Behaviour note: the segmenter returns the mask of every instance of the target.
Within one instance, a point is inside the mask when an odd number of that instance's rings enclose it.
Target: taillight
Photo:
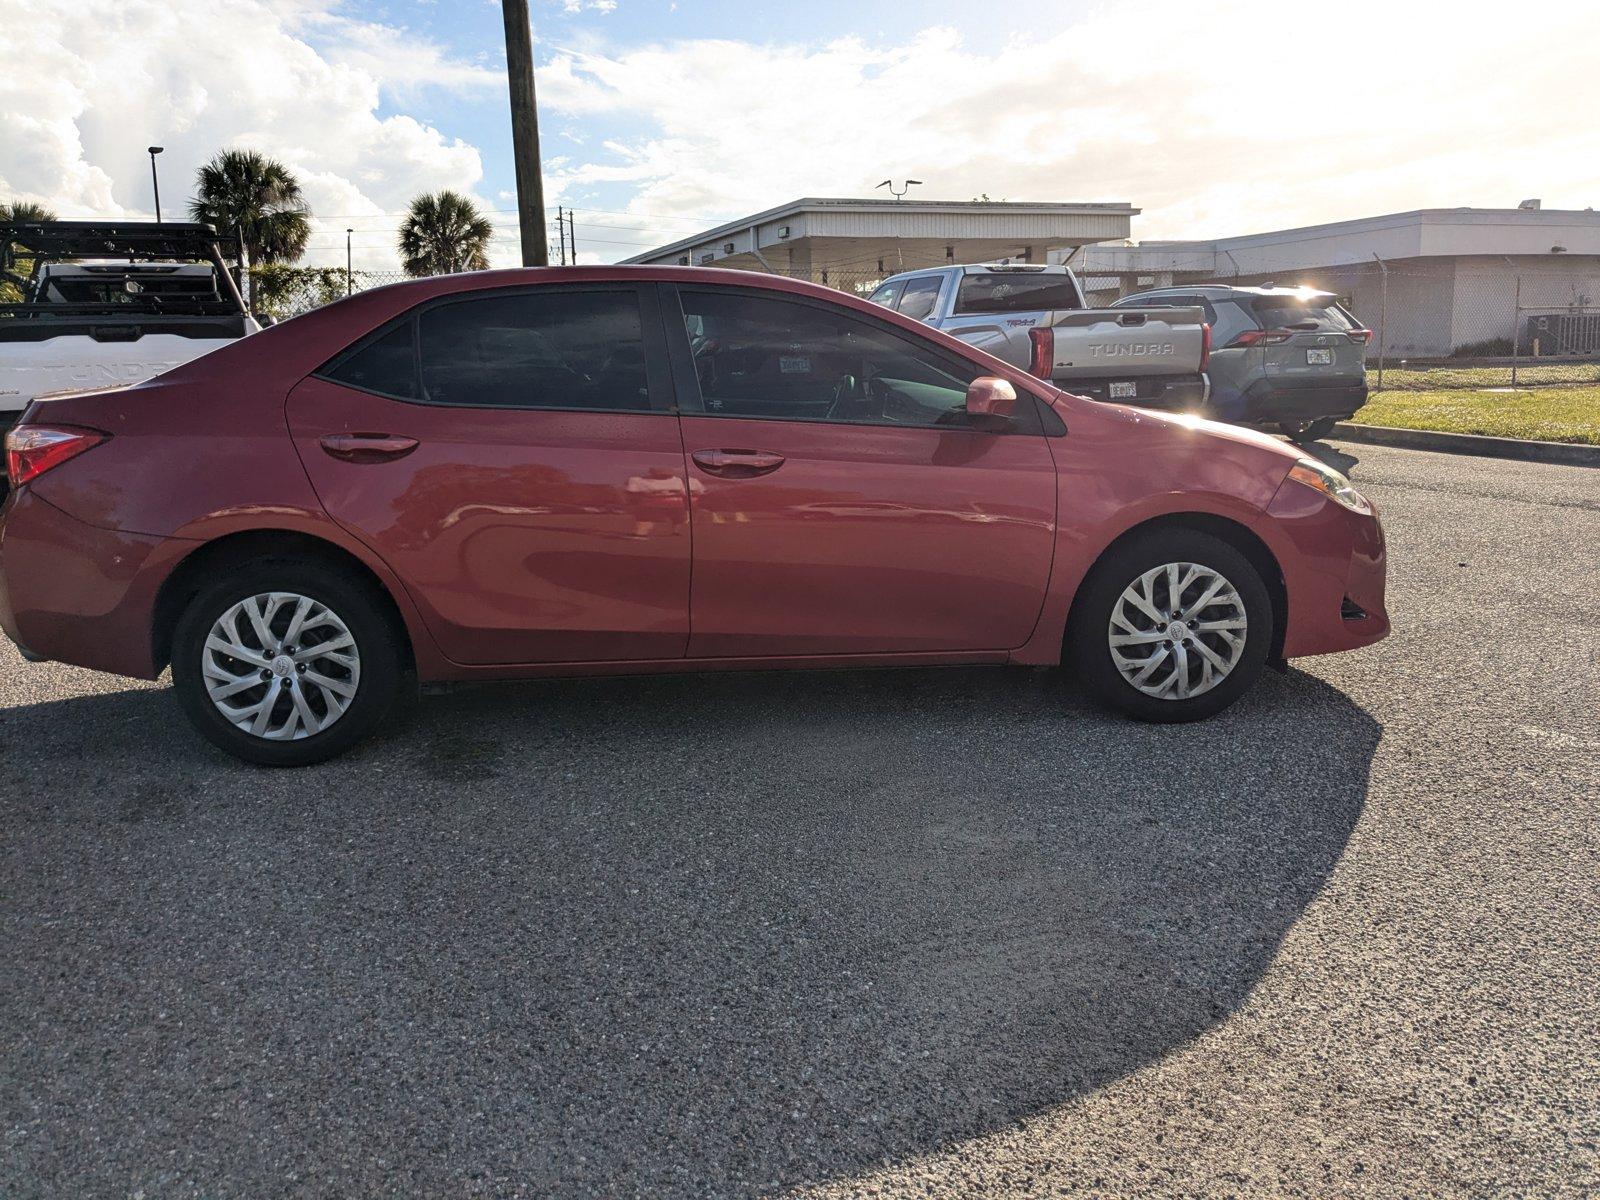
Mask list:
[[[1232,348],[1281,343],[1289,340],[1294,334],[1294,330],[1280,329],[1269,330],[1258,329],[1244,331],[1235,337],[1226,348]]]
[[[1034,328],[1030,330],[1031,358],[1029,373],[1041,379],[1048,380],[1052,379],[1054,359],[1054,336],[1052,328]]]
[[[12,488],[18,487],[105,441],[109,435],[97,430],[71,426],[19,425],[9,431],[5,439],[7,471]]]
[[[1199,371],[1204,372],[1208,366],[1212,348],[1212,325],[1207,322],[1202,322],[1201,328],[1202,332],[1202,344]]]
[[[1346,331],[1347,337],[1352,341],[1364,345],[1369,344],[1373,336],[1373,330],[1369,329],[1354,329]]]

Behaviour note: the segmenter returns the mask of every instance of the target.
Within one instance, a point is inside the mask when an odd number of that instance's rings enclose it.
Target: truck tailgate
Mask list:
[[[1135,376],[1194,375],[1201,370],[1204,310],[1197,307],[1114,310],[1057,310],[1040,323],[1056,331],[1050,378],[1056,382],[1121,375]]]

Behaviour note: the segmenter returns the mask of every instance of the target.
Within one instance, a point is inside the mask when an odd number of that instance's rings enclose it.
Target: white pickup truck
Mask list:
[[[0,280],[7,286],[0,296],[0,437],[35,397],[55,392],[126,385],[150,378],[260,328],[246,310],[217,235],[207,225],[187,224],[59,222],[0,224]]]
[[[1207,399],[1210,332],[1203,308],[1087,309],[1077,280],[1066,266],[1001,263],[950,266],[906,272],[885,280],[868,299],[927,323],[1073,393],[1097,399],[1171,410],[1198,410]]]

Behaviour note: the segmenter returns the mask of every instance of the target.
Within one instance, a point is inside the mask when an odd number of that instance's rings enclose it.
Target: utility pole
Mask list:
[[[531,26],[527,0],[502,0],[505,35],[522,257],[523,266],[548,266],[548,249],[544,210],[534,77]]]
[[[561,265],[567,265],[565,223],[564,209],[558,206],[558,230],[560,261]]]
[[[156,163],[156,156],[162,152],[164,148],[160,146],[150,146],[146,148],[150,156],[156,220],[157,225],[162,223],[159,196],[159,187]]]
[[[570,243],[571,253],[570,260],[573,266],[578,265],[575,224],[575,212],[567,209],[566,216],[566,227],[570,237]]]
[[[351,295],[353,291],[353,283],[351,241],[353,232],[353,228],[347,227],[347,297]]]

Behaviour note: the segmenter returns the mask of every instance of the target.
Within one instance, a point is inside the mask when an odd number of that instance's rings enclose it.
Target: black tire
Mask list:
[[[340,755],[368,736],[383,720],[394,701],[402,678],[403,660],[400,638],[382,597],[374,594],[371,585],[322,563],[287,558],[258,560],[229,570],[225,578],[201,588],[184,610],[173,633],[172,678],[180,705],[195,728],[213,744],[243,760],[264,766],[285,767],[310,765]],[[241,729],[220,712],[207,690],[203,669],[206,641],[215,623],[238,602],[268,592],[294,592],[327,607],[342,621],[354,640],[359,659],[359,678],[347,708],[321,731],[291,740],[270,740]]]
[[[1206,719],[1229,706],[1255,682],[1266,660],[1274,635],[1274,614],[1270,597],[1259,572],[1242,552],[1215,535],[1184,529],[1164,529],[1133,538],[1109,551],[1088,575],[1073,606],[1067,634],[1066,661],[1095,697],[1105,704],[1141,721],[1177,723]],[[1193,563],[1211,569],[1230,583],[1242,602],[1246,621],[1244,648],[1230,672],[1208,690],[1186,698],[1161,698],[1144,693],[1122,676],[1113,657],[1109,638],[1113,612],[1124,591],[1149,571],[1169,563]],[[1184,599],[1193,602],[1199,598],[1186,589]]]
[[[1323,438],[1333,430],[1338,421],[1337,417],[1321,417],[1310,421],[1294,422],[1280,422],[1279,427],[1283,434],[1298,444],[1302,444]]]

